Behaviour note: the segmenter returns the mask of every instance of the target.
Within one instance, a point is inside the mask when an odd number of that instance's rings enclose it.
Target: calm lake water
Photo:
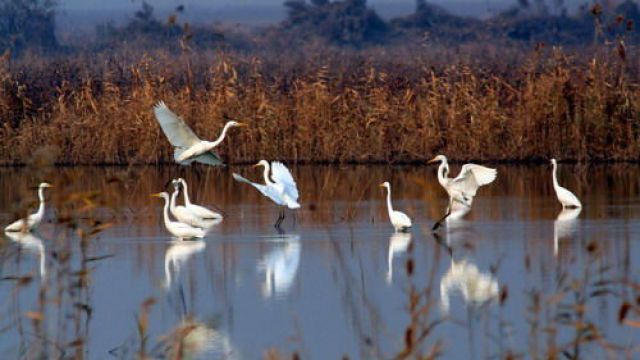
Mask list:
[[[281,235],[272,226],[280,210],[249,186],[232,181],[231,170],[198,168],[110,168],[0,169],[0,220],[7,225],[36,199],[34,186],[45,179],[57,186],[48,192],[47,222],[31,235],[8,237],[0,241],[0,350],[4,358],[54,358],[77,356],[93,359],[146,357],[151,358],[254,359],[272,356],[291,358],[295,352],[303,359],[384,359],[439,354],[448,359],[569,356],[597,359],[639,356],[640,234],[640,169],[637,165],[577,166],[560,164],[559,182],[579,195],[585,207],[581,212],[562,212],[551,185],[551,166],[498,166],[498,180],[479,191],[471,212],[461,219],[449,221],[434,237],[429,229],[445,210],[447,199],[436,180],[436,167],[295,167],[303,207],[295,220],[288,212]],[[187,178],[192,201],[221,209],[226,217],[201,241],[173,241],[161,223],[162,200],[148,195],[168,188],[167,182],[178,175]],[[387,217],[384,193],[377,185],[386,180],[391,182],[395,208],[411,215],[415,226],[409,234],[394,234]],[[234,170],[253,180],[261,178],[260,170],[237,166]]]

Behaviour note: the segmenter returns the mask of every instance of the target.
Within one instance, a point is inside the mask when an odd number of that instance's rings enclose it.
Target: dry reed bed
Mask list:
[[[171,161],[171,148],[153,118],[152,106],[161,99],[184,118],[203,138],[215,138],[228,117],[248,122],[251,128],[231,132],[231,138],[219,149],[231,163],[251,162],[263,157],[301,162],[417,162],[443,152],[453,159],[510,160],[534,160],[552,156],[583,161],[598,160],[640,161],[639,90],[632,59],[624,61],[606,54],[570,55],[559,50],[542,50],[524,56],[508,55],[503,63],[485,64],[465,60],[449,65],[418,56],[400,65],[391,54],[375,61],[365,56],[339,52],[286,60],[286,55],[257,57],[222,54],[171,54],[159,52],[137,58],[133,55],[81,57],[59,60],[38,59],[10,63],[6,58],[0,66],[0,160],[6,165],[32,161],[34,148],[47,146],[45,153],[59,163],[75,164],[100,163],[157,163]]]

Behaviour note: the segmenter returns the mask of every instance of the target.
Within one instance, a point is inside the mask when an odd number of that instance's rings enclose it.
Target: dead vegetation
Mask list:
[[[401,48],[346,52],[328,48],[307,48],[304,54],[262,53],[259,57],[230,53],[170,53],[158,51],[136,57],[124,50],[119,54],[14,61],[5,56],[0,66],[0,156],[3,164],[18,164],[30,161],[34,149],[49,145],[59,164],[89,164],[161,163],[171,161],[170,147],[153,118],[152,106],[162,99],[206,139],[216,135],[228,117],[248,122],[252,126],[223,144],[220,150],[231,163],[254,161],[258,158],[275,158],[297,162],[418,162],[444,152],[452,159],[513,160],[535,160],[550,156],[583,161],[602,160],[637,161],[640,152],[638,115],[640,94],[636,70],[638,58],[622,43],[577,52],[541,46],[527,52],[489,47],[448,49],[436,46],[427,50],[405,47]]]

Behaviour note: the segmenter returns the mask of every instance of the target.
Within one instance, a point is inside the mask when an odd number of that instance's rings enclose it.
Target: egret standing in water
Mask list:
[[[45,206],[44,189],[54,187],[46,182],[39,183],[38,189],[39,207],[36,213],[30,215],[25,219],[20,219],[5,227],[5,232],[14,232],[23,231],[21,232],[31,231],[39,226],[43,218],[45,210]]]
[[[406,232],[411,228],[412,224],[411,219],[404,213],[399,211],[395,211],[392,206],[391,197],[391,190],[389,182],[385,182],[381,184],[380,183],[380,187],[386,188],[387,192],[387,203],[388,213],[390,221],[394,228],[396,232]]]
[[[193,227],[187,224],[175,221],[172,221],[169,217],[169,205],[170,201],[168,193],[164,192],[153,194],[150,196],[162,198],[165,202],[163,212],[164,223],[167,230],[173,235],[179,238],[203,238],[205,235],[205,231],[202,229]]]
[[[473,164],[466,164],[462,166],[460,173],[456,178],[448,178],[449,168],[447,158],[443,155],[438,155],[427,163],[441,162],[437,174],[439,183],[447,192],[449,196],[449,202],[446,214],[432,227],[435,231],[441,224],[451,213],[454,202],[470,207],[479,187],[491,183],[496,179],[497,171],[494,169],[479,165]]]
[[[255,183],[235,173],[231,174],[236,181],[243,182],[251,185],[278,205],[294,210],[300,208],[300,204],[298,202],[299,194],[296,183],[293,178],[290,172],[285,165],[277,161],[270,162],[262,160],[253,167],[264,166],[264,177],[265,185],[261,184]],[[274,226],[279,229],[285,217],[284,207]]]
[[[179,222],[193,226],[191,227],[206,228],[202,223],[202,219],[184,206],[180,205],[176,205],[176,199],[179,192],[180,182],[174,182],[174,191],[171,196],[170,203],[170,212]]]
[[[230,128],[235,127],[246,126],[247,125],[234,121],[230,121],[226,123],[219,138],[214,141],[200,140],[184,121],[183,119],[175,114],[161,101],[154,108],[155,117],[169,141],[175,147],[174,160],[181,165],[189,165],[194,161],[214,166],[223,164],[223,162],[217,154],[211,151],[222,142]]]
[[[182,184],[183,190],[183,194],[185,203],[185,207],[193,213],[201,218],[206,220],[221,219],[223,218],[222,214],[212,211],[202,206],[191,203],[190,198],[188,193],[188,189],[186,181],[182,178],[180,178],[176,181],[178,181]]]
[[[557,164],[556,159],[551,159],[551,163],[553,168],[552,173],[553,186],[555,190],[557,197],[559,201],[562,205],[563,209],[568,208],[580,208],[582,207],[581,203],[577,197],[571,192],[558,184],[557,175]]]

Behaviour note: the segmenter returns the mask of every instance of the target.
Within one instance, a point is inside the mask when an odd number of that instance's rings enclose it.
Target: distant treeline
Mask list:
[[[367,5],[366,0],[286,0],[287,18],[280,23],[256,29],[233,27],[227,24],[211,24],[194,27],[180,19],[186,8],[179,5],[167,19],[159,19],[151,5],[143,0],[141,7],[130,21],[120,26],[110,22],[96,26],[96,40],[82,45],[81,50],[113,49],[124,44],[134,44],[138,48],[171,48],[184,50],[194,48],[221,48],[245,51],[262,48],[277,49],[289,49],[296,45],[314,43],[360,48],[409,42],[427,44],[431,42],[456,43],[491,41],[579,45],[624,39],[628,44],[637,41],[639,33],[636,26],[640,19],[639,5],[634,1],[585,3],[577,12],[569,14],[563,0],[519,0],[510,8],[484,20],[453,15],[442,8],[425,0],[416,0],[415,13],[386,21]],[[79,50],[69,45],[62,46],[56,38],[55,23],[57,4],[55,0],[0,0],[0,51],[9,49],[16,54],[28,49],[67,51]]]

